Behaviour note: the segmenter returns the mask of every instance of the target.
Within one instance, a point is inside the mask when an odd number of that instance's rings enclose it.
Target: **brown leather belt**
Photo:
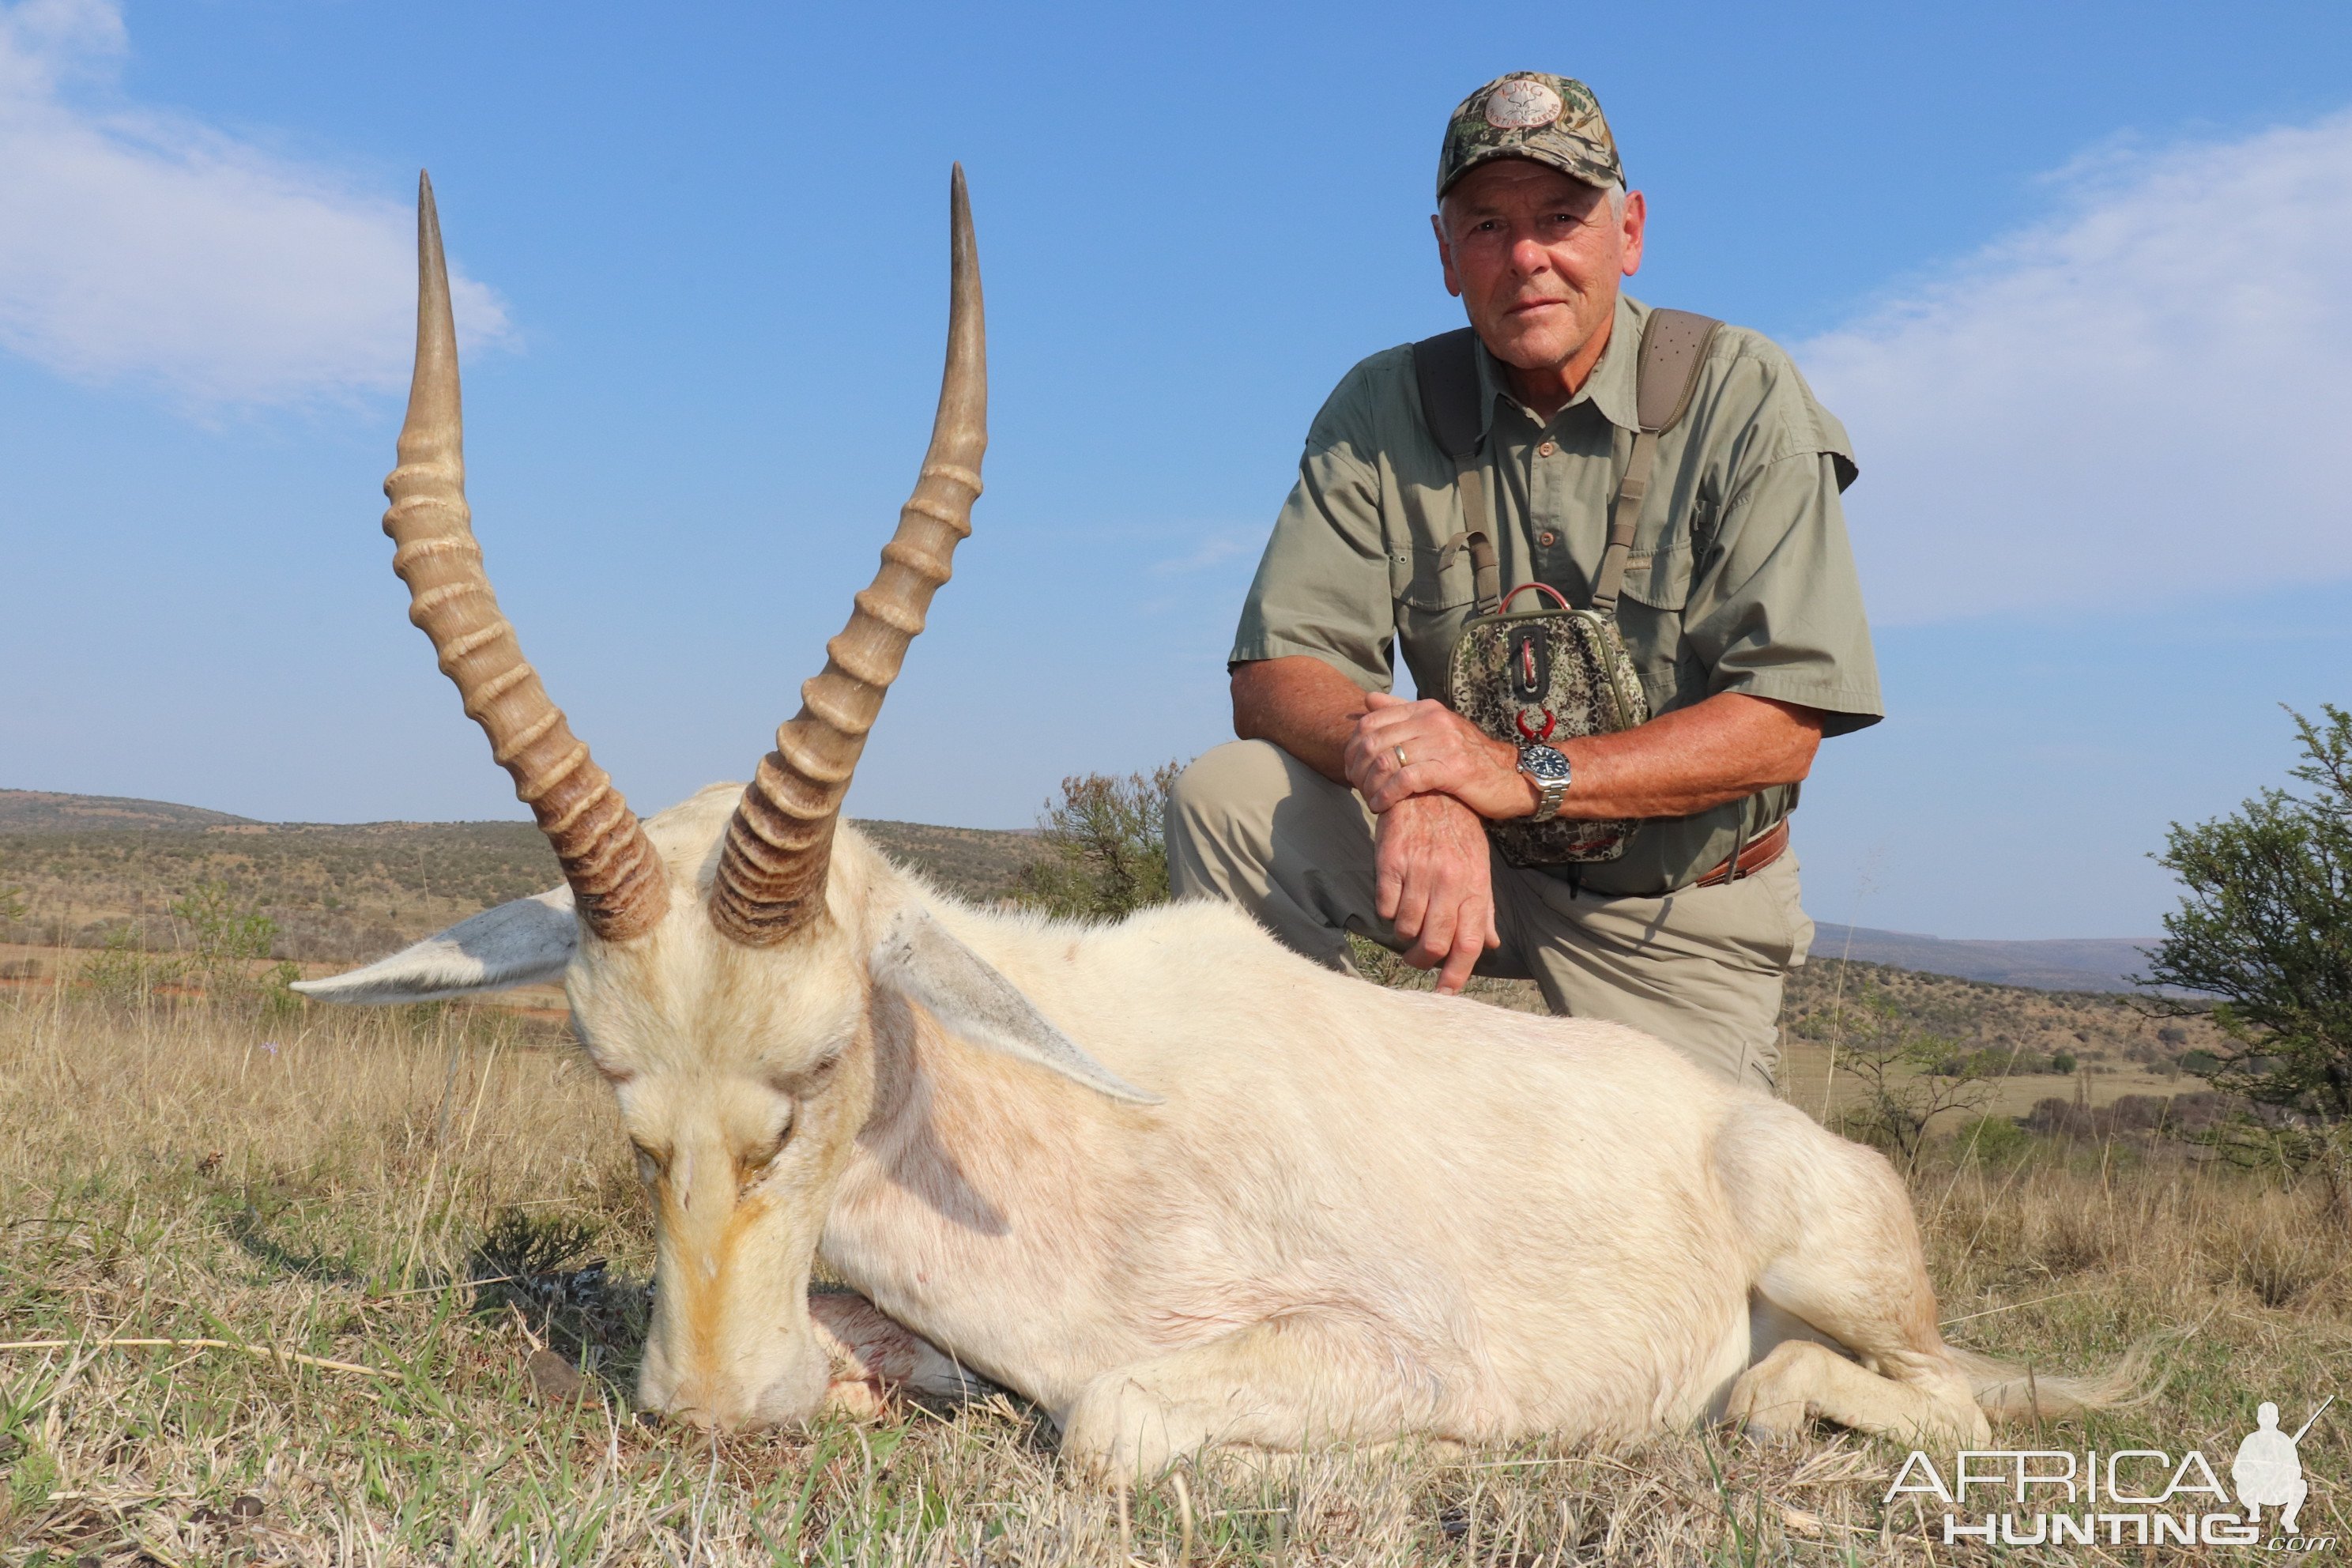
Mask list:
[[[1697,880],[1693,886],[1703,888],[1724,884],[1753,875],[1776,860],[1788,849],[1790,839],[1789,819],[1784,817],[1769,830],[1748,843],[1735,859],[1729,858]]]

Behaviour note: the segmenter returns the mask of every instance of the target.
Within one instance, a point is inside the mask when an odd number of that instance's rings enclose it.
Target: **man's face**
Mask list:
[[[1433,221],[1448,291],[1463,299],[1471,322],[1491,353],[1513,367],[1532,372],[1557,369],[1577,358],[1612,318],[1622,278],[1636,272],[1641,256],[1644,205],[1640,193],[1629,194],[1620,216],[1601,190],[1543,164],[1513,157],[1482,164],[1464,176],[1448,191]]]

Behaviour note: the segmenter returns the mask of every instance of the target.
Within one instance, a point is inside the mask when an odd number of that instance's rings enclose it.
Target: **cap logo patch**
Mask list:
[[[1560,95],[1547,84],[1531,79],[1517,79],[1503,83],[1488,95],[1483,115],[1491,127],[1506,130],[1523,130],[1548,125],[1558,120],[1565,108]]]

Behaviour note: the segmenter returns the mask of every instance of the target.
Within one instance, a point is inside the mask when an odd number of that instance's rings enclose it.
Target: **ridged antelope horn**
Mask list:
[[[597,936],[618,942],[641,934],[660,920],[667,903],[663,868],[640,825],[521,656],[514,629],[499,612],[472,530],[465,495],[459,374],[445,258],[429,178],[420,177],[418,215],[419,275],[416,351],[410,401],[398,445],[398,465],[383,484],[391,503],[383,526],[396,544],[393,567],[412,593],[410,619],[432,639],[442,670],[457,685],[467,713],[479,723],[554,849],[581,913]]]
[[[803,708],[777,731],[775,750],[764,757],[730,820],[711,896],[710,917],[721,933],[753,947],[775,943],[822,914],[835,824],[866,739],[936,589],[949,578],[953,548],[969,534],[986,438],[986,370],[982,292],[963,172],[958,163],[950,179],[951,284],[946,365],[931,439],[919,479],[871,585],[856,595],[854,613],[844,631],[829,641],[825,668],[802,687]]]

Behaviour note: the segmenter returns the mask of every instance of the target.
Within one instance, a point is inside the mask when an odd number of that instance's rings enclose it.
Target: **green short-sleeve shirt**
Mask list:
[[[1727,326],[1716,333],[1685,416],[1660,438],[1656,470],[1634,536],[1619,610],[1620,628],[1655,714],[1688,706],[1720,691],[1740,691],[1822,710],[1829,735],[1874,723],[1883,711],[1869,632],[1839,497],[1856,471],[1843,426],[1817,402],[1788,355],[1759,333]],[[1465,527],[1454,467],[1423,421],[1409,344],[1368,357],[1345,376],[1312,424],[1296,486],[1280,513],[1243,610],[1233,663],[1303,654],[1325,660],[1366,689],[1389,690],[1397,650],[1423,696],[1444,696],[1451,649],[1475,607],[1472,563],[1443,547]],[[1649,307],[1621,295],[1608,348],[1575,399],[1545,423],[1513,397],[1498,364],[1478,350],[1486,468],[1505,589],[1540,581],[1585,605],[1606,543],[1610,509],[1635,434],[1635,361]],[[1576,880],[1598,892],[1654,895],[1686,885],[1723,860],[1741,835],[1766,827],[1790,806],[1792,791],[1776,790],[1688,817],[1648,820],[1632,837],[1622,858],[1575,868]]]

